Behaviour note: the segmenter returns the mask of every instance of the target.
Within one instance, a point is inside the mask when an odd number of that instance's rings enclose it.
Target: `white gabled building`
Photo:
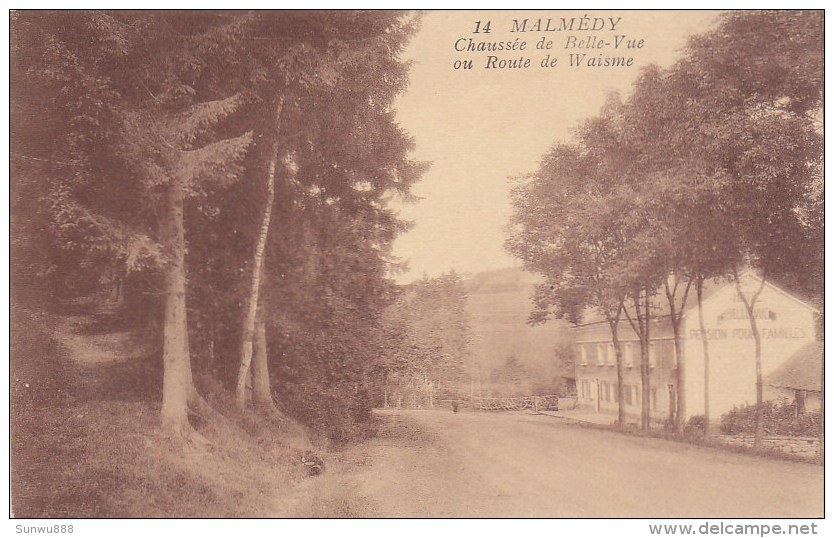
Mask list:
[[[715,420],[735,406],[756,403],[755,344],[746,309],[738,295],[735,283],[705,283],[703,304],[705,329],[703,336],[699,326],[697,301],[694,288],[690,292],[682,320],[681,333],[685,366],[685,418],[704,414],[704,366],[702,336],[708,340],[710,361],[709,392],[711,420]],[[803,347],[815,341],[816,318],[818,314],[814,307],[766,281],[755,306],[754,314],[762,339],[762,373],[765,378],[774,372]],[[576,382],[579,406],[604,412],[617,413],[617,378],[611,334],[607,323],[601,319],[594,319],[574,327],[576,354]],[[673,342],[673,335],[665,298],[660,294],[654,299],[654,310],[658,315],[652,322],[650,332],[650,396],[652,421],[663,422],[674,417],[677,389],[676,365]],[[627,414],[633,419],[639,417],[641,404],[640,351],[638,337],[624,318],[620,322],[618,334],[623,347],[624,395]],[[742,290],[748,295],[759,289],[761,281],[751,270],[740,276]]]

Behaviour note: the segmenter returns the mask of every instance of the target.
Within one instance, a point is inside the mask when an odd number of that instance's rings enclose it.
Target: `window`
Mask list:
[[[607,355],[608,359],[608,364],[610,365],[614,365],[615,363],[615,359],[616,355],[614,346],[613,342],[609,342],[607,348],[608,346],[608,351]]]
[[[657,342],[656,364],[660,366],[664,366],[668,365],[671,369],[675,367],[674,345],[672,340],[662,340]]]
[[[631,342],[623,343],[624,353],[624,363],[626,367],[633,367],[633,351]]]
[[[586,365],[588,364],[588,360],[585,346],[582,344],[578,345],[581,357],[581,363],[582,365]],[[584,386],[584,381],[583,383],[583,388]]]
[[[596,345],[591,343],[585,343],[584,346],[587,356],[587,360],[586,364],[590,363],[595,362],[597,358]]]
[[[632,405],[632,387],[629,385],[623,385],[624,395],[623,393],[624,399],[624,401],[626,405]]]
[[[600,343],[596,345],[597,351],[597,364],[601,366],[605,364],[606,360],[607,350],[606,344]]]
[[[671,359],[670,348],[671,342],[670,340],[663,340],[658,342],[657,349],[657,355],[656,359],[658,365],[663,366],[672,364]]]
[[[665,359],[673,368],[677,368],[677,358],[675,353],[674,342],[670,340],[666,342],[666,348]]]
[[[605,401],[610,402],[611,402],[611,387],[610,383],[605,382],[604,387]]]
[[[650,342],[649,347],[649,367],[656,367],[657,351],[657,342]]]

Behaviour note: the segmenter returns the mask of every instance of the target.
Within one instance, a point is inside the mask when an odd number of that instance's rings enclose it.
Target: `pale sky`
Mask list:
[[[409,263],[409,272],[396,278],[405,283],[426,273],[431,277],[453,268],[459,272],[474,272],[521,265],[502,248],[511,211],[509,196],[511,177],[535,171],[540,159],[555,142],[569,139],[578,122],[597,113],[611,90],[626,95],[642,67],[655,63],[665,67],[678,58],[687,36],[705,31],[716,20],[717,12],[697,11],[502,11],[438,11],[425,14],[420,31],[412,40],[403,58],[412,61],[409,89],[395,103],[399,123],[416,139],[415,159],[434,162],[413,192],[423,199],[415,204],[395,205],[403,218],[416,221],[413,229],[396,240],[393,253]],[[526,51],[493,53],[501,59],[530,58],[532,65],[527,69],[485,69],[488,52],[455,52],[456,40],[470,37],[478,41],[507,41],[519,37],[528,44]],[[582,17],[605,19],[607,27],[601,31],[511,32],[513,19],[528,19],[528,29],[541,17],[543,30],[551,17],[551,28],[558,28],[561,18]],[[568,53],[583,53],[598,57],[601,51],[604,56],[633,56],[633,67],[570,67]],[[565,49],[567,37],[573,35],[578,41],[594,35],[613,44],[600,50]],[[645,40],[642,49],[613,48],[614,35]],[[547,53],[559,60],[555,69],[538,67]],[[454,69],[454,61],[467,58],[474,60],[472,70]],[[475,21],[491,21],[490,33],[474,33]],[[552,50],[536,50],[536,43],[543,37],[554,42]],[[609,17],[622,17],[612,33]]]

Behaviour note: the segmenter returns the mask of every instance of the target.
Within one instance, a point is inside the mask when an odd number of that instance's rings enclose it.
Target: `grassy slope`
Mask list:
[[[256,416],[241,416],[223,408],[230,421],[196,425],[215,445],[207,452],[195,452],[167,443],[158,430],[159,368],[142,355],[125,358],[117,353],[132,345],[106,334],[79,335],[78,327],[68,330],[64,320],[33,315],[13,306],[11,328],[11,478],[12,508],[14,517],[227,517],[292,515],[305,510],[304,500],[294,492],[304,480],[304,468],[298,464],[302,450],[308,447],[298,427],[288,421],[281,425]],[[225,402],[215,400],[214,404],[222,408]]]

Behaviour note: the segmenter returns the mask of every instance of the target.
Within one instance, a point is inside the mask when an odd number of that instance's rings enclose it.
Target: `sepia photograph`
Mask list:
[[[15,534],[82,534],[88,519],[642,519],[638,535],[817,534],[824,515],[824,10],[528,10],[255,9],[249,10],[9,10],[9,517]]]

